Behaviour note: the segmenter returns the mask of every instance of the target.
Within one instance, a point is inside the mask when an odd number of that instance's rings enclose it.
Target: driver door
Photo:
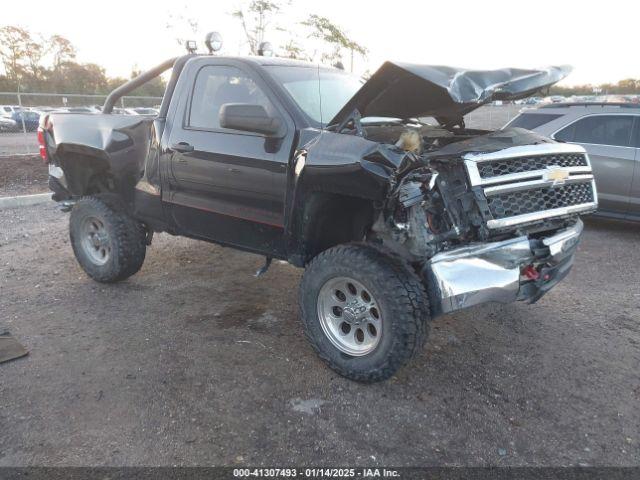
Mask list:
[[[184,120],[175,123],[169,134],[168,146],[171,151],[166,171],[167,187],[163,192],[163,200],[169,205],[172,218],[179,229],[192,236],[204,238],[256,252],[271,252],[282,249],[286,176],[288,156],[293,140],[291,121],[264,84],[251,72],[236,64],[206,64],[190,70],[193,78],[189,94],[180,99],[176,116]],[[262,105],[270,115],[281,117],[283,125],[289,125],[283,138],[272,138],[256,133],[244,132],[222,128],[219,121],[220,108],[226,103],[242,103]]]

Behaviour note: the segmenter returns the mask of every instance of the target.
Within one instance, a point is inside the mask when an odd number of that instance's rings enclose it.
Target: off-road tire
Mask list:
[[[347,244],[334,247],[321,253],[308,264],[300,284],[299,301],[305,334],[318,355],[338,374],[355,381],[369,383],[386,380],[392,376],[422,348],[427,338],[430,315],[427,295],[420,279],[406,262],[369,245],[363,244]],[[351,356],[337,348],[323,331],[318,312],[318,297],[323,285],[331,279],[345,276],[352,278],[366,287],[379,305],[382,316],[382,334],[374,350],[363,356]]]
[[[94,280],[104,283],[111,283],[123,280],[138,272],[142,266],[145,258],[146,248],[146,230],[142,224],[127,214],[125,208],[119,200],[109,195],[99,195],[81,198],[74,206],[70,215],[70,240],[76,259],[85,272]],[[95,262],[82,244],[83,224],[88,218],[96,218],[100,220],[108,237],[110,251],[110,255],[103,265]]]

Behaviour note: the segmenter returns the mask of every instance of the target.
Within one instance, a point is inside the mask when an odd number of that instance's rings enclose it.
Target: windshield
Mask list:
[[[299,66],[277,66],[273,65],[266,67],[272,74],[284,87],[296,103],[312,121],[320,125],[325,124],[333,118],[362,85],[361,80],[355,77],[340,71]]]

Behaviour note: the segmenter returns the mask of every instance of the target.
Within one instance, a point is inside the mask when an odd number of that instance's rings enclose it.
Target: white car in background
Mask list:
[[[12,117],[13,114],[20,111],[25,110],[21,107],[16,105],[0,105],[0,116],[5,117]]]
[[[17,125],[16,121],[10,118],[4,116],[0,116],[0,131],[16,131],[17,129]]]

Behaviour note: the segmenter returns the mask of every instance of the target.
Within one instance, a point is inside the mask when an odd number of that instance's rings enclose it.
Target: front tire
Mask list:
[[[110,283],[123,280],[139,271],[144,261],[146,250],[146,232],[143,225],[127,214],[119,200],[101,196],[84,197],[74,205],[70,217],[70,239],[76,259],[85,272],[93,279],[99,282]]]
[[[361,243],[334,247],[319,254],[306,268],[300,287],[300,306],[305,334],[318,355],[337,373],[352,380],[368,383],[387,379],[410,360],[423,346],[427,336],[429,313],[427,296],[421,281],[405,262]]]

